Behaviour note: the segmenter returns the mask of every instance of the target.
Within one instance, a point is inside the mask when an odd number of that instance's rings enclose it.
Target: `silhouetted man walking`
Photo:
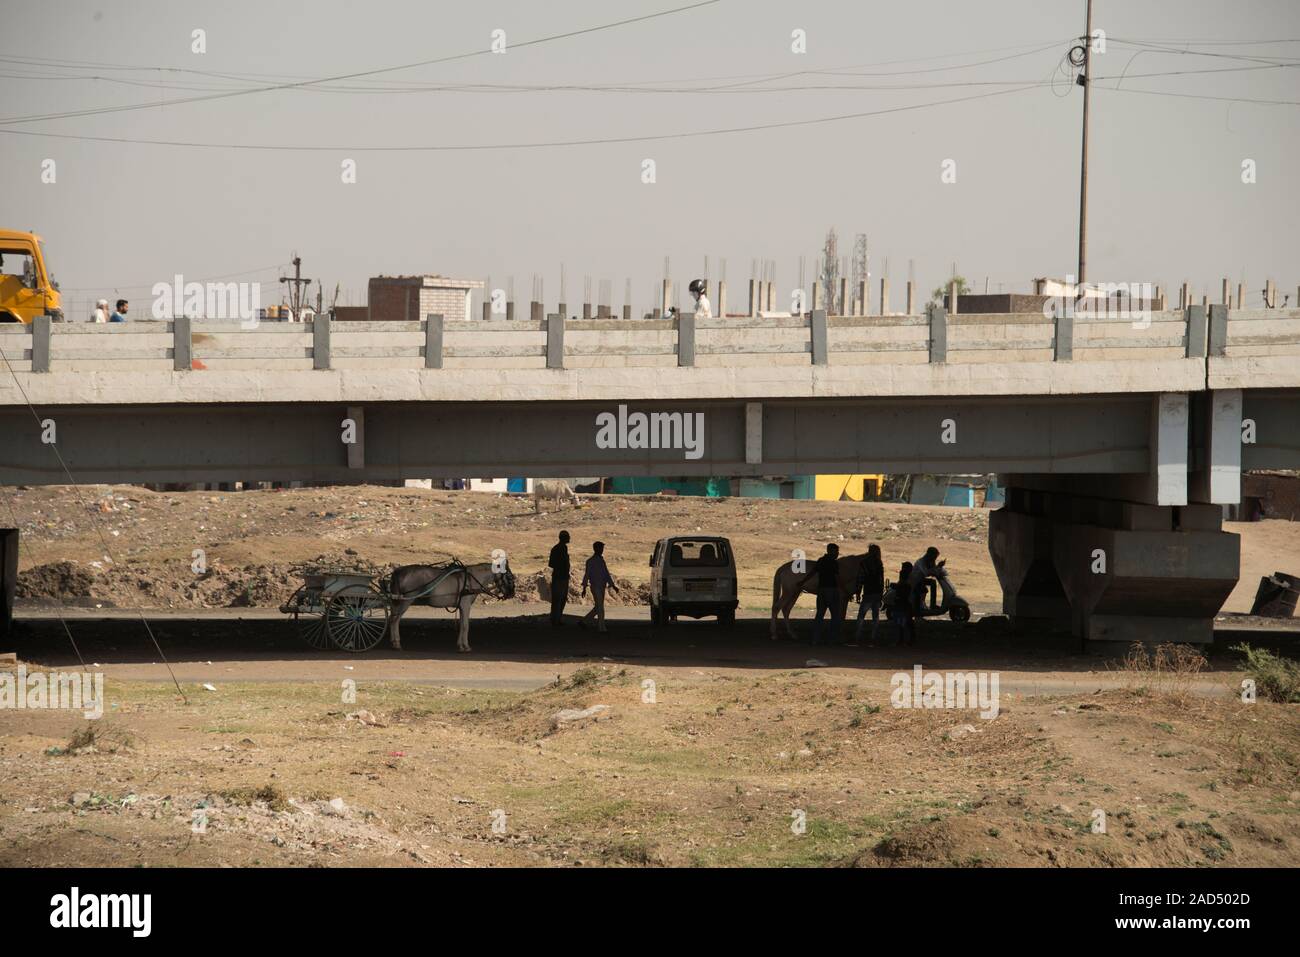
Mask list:
[[[552,628],[563,625],[563,613],[567,600],[570,578],[570,560],[567,547],[571,536],[566,530],[561,530],[557,544],[551,549],[548,565],[551,569],[551,603],[550,620]]]

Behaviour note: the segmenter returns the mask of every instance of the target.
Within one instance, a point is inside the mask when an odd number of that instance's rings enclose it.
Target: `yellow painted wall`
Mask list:
[[[875,482],[877,495],[884,475],[872,474],[861,474],[857,475],[815,475],[814,497],[818,500],[838,501],[845,498],[856,501],[861,501],[864,481]]]

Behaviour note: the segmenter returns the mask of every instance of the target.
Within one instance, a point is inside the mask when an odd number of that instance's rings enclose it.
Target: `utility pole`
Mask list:
[[[301,258],[295,254],[291,262],[295,268],[295,277],[280,277],[280,283],[291,283],[293,287],[291,294],[291,309],[295,321],[301,321],[301,304],[302,300],[301,291],[303,286],[310,285],[313,280],[301,278]]]
[[[1087,208],[1089,115],[1090,97],[1090,55],[1092,40],[1092,0],[1086,0],[1086,29],[1082,44],[1081,63],[1082,68],[1078,82],[1084,89],[1082,132],[1080,194],[1078,267],[1076,291],[1080,291],[1086,278]]]

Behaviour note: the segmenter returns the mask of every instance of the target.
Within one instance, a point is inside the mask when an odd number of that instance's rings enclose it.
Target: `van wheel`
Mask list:
[[[735,611],[729,611],[719,614],[718,619],[718,623],[722,628],[727,629],[734,627],[735,621]]]
[[[651,603],[650,615],[652,627],[657,627],[663,625],[663,617],[658,606]]]

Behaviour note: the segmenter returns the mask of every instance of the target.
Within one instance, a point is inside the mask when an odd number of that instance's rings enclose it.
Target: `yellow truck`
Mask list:
[[[38,316],[49,316],[55,321],[63,321],[64,317],[58,287],[47,270],[42,242],[39,236],[29,232],[0,230],[0,322],[30,323]]]

